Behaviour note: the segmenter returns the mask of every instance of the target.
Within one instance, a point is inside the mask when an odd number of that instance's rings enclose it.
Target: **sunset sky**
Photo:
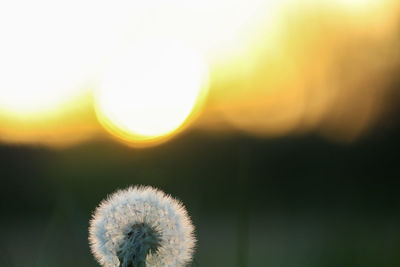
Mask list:
[[[0,138],[3,142],[38,143],[53,145],[69,145],[91,139],[112,136],[128,145],[139,146],[152,146],[163,142],[188,129],[199,129],[210,132],[227,133],[238,130],[260,137],[286,136],[301,133],[315,132],[334,140],[350,142],[377,126],[398,102],[393,100],[395,75],[400,63],[398,30],[400,14],[398,1],[388,0],[377,1],[363,0],[297,1],[293,0],[209,1],[192,2],[182,1],[141,3],[129,1],[70,1],[59,4],[43,0],[34,3],[21,1],[0,3],[0,33],[3,40],[0,44]]]

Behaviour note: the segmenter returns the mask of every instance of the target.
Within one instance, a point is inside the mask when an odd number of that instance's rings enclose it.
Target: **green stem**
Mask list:
[[[133,225],[131,231],[127,235],[118,253],[118,257],[120,262],[120,267],[146,267],[146,259],[147,255],[156,251],[159,245],[159,234],[150,227],[142,223],[140,224]]]
[[[201,266],[197,258],[195,257],[194,256],[194,261],[193,262],[195,266],[200,267],[201,267]]]

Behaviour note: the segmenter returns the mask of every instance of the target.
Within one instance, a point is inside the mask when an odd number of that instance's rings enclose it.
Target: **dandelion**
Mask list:
[[[159,190],[149,187],[130,187],[124,190],[117,191],[102,202],[96,210],[90,223],[89,232],[89,241],[92,253],[101,265],[107,267],[133,267],[152,266],[156,267],[167,266],[172,267],[185,266],[191,261],[195,245],[194,228],[184,207],[180,202]]]

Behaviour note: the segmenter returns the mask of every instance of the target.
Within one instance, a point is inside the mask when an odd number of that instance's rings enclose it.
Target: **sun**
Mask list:
[[[115,136],[134,145],[145,146],[160,142],[179,130],[196,112],[204,101],[207,89],[207,65],[201,55],[182,42],[174,40],[150,38],[136,42],[126,47],[111,61],[102,78],[95,93],[96,114],[102,125]]]

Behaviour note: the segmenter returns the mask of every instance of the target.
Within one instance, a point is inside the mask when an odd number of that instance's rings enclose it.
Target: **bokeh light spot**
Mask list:
[[[207,77],[206,64],[200,55],[183,43],[171,40],[149,38],[130,45],[123,49],[110,63],[99,85],[95,95],[96,107],[96,113],[102,125],[114,135],[133,144],[148,145],[154,142],[158,142],[165,137],[169,136],[184,124],[188,119],[201,104],[204,99]]]

